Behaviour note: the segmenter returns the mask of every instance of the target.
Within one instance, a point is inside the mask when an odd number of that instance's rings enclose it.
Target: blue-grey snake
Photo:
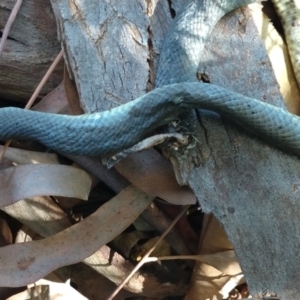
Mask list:
[[[24,110],[16,108],[0,108],[0,140],[13,139],[30,139],[38,141],[52,149],[63,153],[79,155],[104,155],[125,149],[135,144],[152,132],[155,128],[168,123],[182,113],[190,109],[201,108],[214,111],[234,121],[258,135],[297,155],[300,155],[300,119],[284,110],[215,85],[195,82],[198,64],[207,38],[216,23],[222,16],[238,7],[257,1],[251,0],[187,0],[183,9],[179,12],[167,37],[160,56],[155,89],[141,97],[126,104],[105,112],[75,116],[60,115]]]

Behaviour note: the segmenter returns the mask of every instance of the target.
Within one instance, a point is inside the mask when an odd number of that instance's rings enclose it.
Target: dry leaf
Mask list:
[[[117,236],[110,244],[111,247],[117,251],[126,258],[128,259],[131,251],[134,247],[141,239],[146,239],[150,237],[145,233],[141,231],[137,231],[125,232]]]
[[[195,233],[188,222],[187,223],[186,215],[184,215],[178,221],[175,227],[171,229],[171,230],[165,238],[178,255],[185,255],[197,253],[196,251],[196,247],[198,239]],[[158,203],[152,203],[143,213],[139,219],[143,219],[160,233],[162,234],[171,224],[172,220],[176,218],[179,213],[181,212],[182,208],[181,206],[169,205],[170,204],[162,205]],[[170,219],[166,213],[166,207],[173,208],[177,208],[172,212],[175,212]],[[185,225],[186,230],[182,230]],[[136,221],[134,225],[136,228]],[[163,210],[160,208],[163,207]]]
[[[62,266],[76,263],[91,255],[101,247],[113,239],[131,224],[148,205],[152,202],[154,198],[143,193],[131,186],[125,189],[87,218],[82,221],[55,235],[45,239],[37,241],[16,244],[0,248],[0,286],[5,286],[10,287],[26,285],[40,279],[53,270]]]
[[[33,197],[29,199],[21,200],[17,202],[12,205],[2,208],[5,212],[25,225],[29,227],[37,233],[44,237],[47,237],[56,233],[71,226],[71,221],[68,215],[66,215],[58,205],[48,196],[38,197]]]
[[[294,75],[292,66],[290,60],[288,50],[286,45],[282,38],[276,30],[273,25],[269,20],[267,16],[263,14],[258,4],[250,4],[253,14],[253,18],[259,32],[261,38],[264,43],[270,59],[274,72],[276,78],[280,88],[280,91],[289,111],[295,114],[300,114],[300,95],[298,85]]]
[[[242,278],[244,278],[242,274],[230,275],[223,274],[222,272],[209,265],[201,264],[202,273],[198,271],[197,276],[194,276],[198,279],[193,282],[193,288],[188,291],[186,295],[185,299],[191,300],[195,299],[196,300],[212,300],[223,299],[227,297],[226,293],[228,293],[228,287],[232,289],[240,283]],[[236,284],[234,287],[232,284],[232,280]],[[203,275],[204,274],[209,274],[209,276]]]
[[[40,280],[33,285],[28,286],[28,289],[7,299],[8,300],[34,300],[32,299],[41,300],[61,300],[65,299],[66,300],[70,299],[83,300],[88,299],[78,292],[72,287],[67,283],[58,283],[43,279],[44,280]]]
[[[68,105],[67,98],[64,85],[63,83],[60,83],[58,87],[57,87],[43,98],[40,102],[33,107],[32,110],[51,113],[58,113],[71,114],[71,111]]]
[[[171,248],[168,242],[164,239],[155,247],[155,248],[151,255],[152,256],[156,257],[165,256],[169,256],[171,252]],[[141,246],[140,245],[138,253],[135,254],[135,259],[138,261],[142,258],[149,249],[152,248],[159,238],[160,237],[155,237],[151,239],[150,239],[145,243]]]
[[[201,239],[201,248],[199,254],[208,254],[220,252],[229,250],[233,250],[233,247],[228,238],[223,226],[220,223],[212,214],[206,214],[203,219],[201,236],[200,241]]]
[[[241,273],[242,272],[238,261],[236,256],[234,252],[234,250],[229,250],[227,251],[220,252],[213,254],[201,255],[197,255],[197,260],[198,260],[213,267],[221,272],[225,275],[236,275]]]
[[[173,204],[181,205],[196,204],[196,198],[192,191],[186,186],[181,186],[177,183],[171,163],[161,156],[158,152],[153,149],[134,154],[127,157],[114,166],[118,171],[122,175],[134,185],[148,194],[157,196]]]
[[[45,164],[31,165],[22,165],[5,169],[0,171],[0,203],[1,207],[13,204],[21,199],[44,195],[51,195],[71,197],[83,199],[87,200],[91,185],[91,180],[88,174],[84,171],[73,167],[61,165]]]
[[[211,299],[214,295],[218,298],[223,298],[222,293],[226,293],[228,288],[236,278],[237,278],[240,283],[240,277],[244,277],[240,273],[241,271],[238,262],[232,249],[233,249],[222,226],[213,215],[205,215],[203,223],[201,242],[201,248],[198,259],[202,263],[197,263],[195,267],[193,277],[191,281],[191,286],[187,294],[186,299],[193,300],[193,299],[202,300]]]
[[[43,153],[39,152],[20,149],[9,147],[8,147],[5,152],[4,157],[13,162],[19,164],[41,164],[39,163],[48,164],[59,164],[58,158],[56,154],[50,153]],[[4,147],[0,145],[0,151],[4,151],[3,150]]]

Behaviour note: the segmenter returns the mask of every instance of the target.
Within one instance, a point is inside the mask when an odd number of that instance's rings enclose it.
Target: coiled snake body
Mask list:
[[[214,85],[194,82],[202,50],[206,41],[207,37],[218,20],[228,12],[236,8],[257,1],[245,0],[188,0],[185,6],[176,18],[176,22],[166,40],[161,55],[157,75],[155,90],[135,100],[111,110],[99,113],[77,116],[68,116],[37,112],[13,108],[6,108],[0,109],[0,139],[3,140],[11,138],[36,140],[49,147],[59,152],[78,155],[103,155],[122,150],[135,144],[156,128],[171,121],[180,114],[190,109],[201,108],[215,111],[240,124],[264,138],[267,138],[280,146],[298,155],[300,154],[300,119],[284,110],[265,103],[236,93]]]

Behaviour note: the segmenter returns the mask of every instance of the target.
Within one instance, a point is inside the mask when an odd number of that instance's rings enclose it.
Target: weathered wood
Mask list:
[[[65,51],[64,53],[69,70],[76,82],[82,106],[86,112],[90,112],[106,110],[141,96],[152,86],[156,61],[156,54],[161,45],[167,26],[166,22],[171,20],[167,1],[161,1],[156,5],[156,1],[100,1],[73,1],[69,2],[52,0],[53,9],[57,18],[57,23],[59,27],[59,33]]]
[[[40,81],[57,55],[60,51],[60,45],[57,39],[57,35],[56,24],[50,2],[46,0],[39,1],[30,0],[24,1],[6,41],[3,55],[0,61],[0,98],[15,101],[27,101],[30,97]],[[63,63],[61,62],[49,79],[42,91],[40,95],[45,95],[56,87],[63,78]],[[15,0],[0,0],[0,31],[3,30],[8,18],[15,3]]]
[[[259,293],[263,291],[270,291],[276,293],[282,299],[290,300],[299,298],[299,286],[297,282],[300,274],[298,249],[300,245],[299,238],[300,231],[299,216],[300,212],[299,191],[299,172],[300,162],[298,158],[284,153],[247,134],[231,125],[230,121],[204,113],[201,117],[201,123],[205,131],[205,141],[202,148],[202,162],[200,167],[185,167],[189,170],[185,175],[188,182],[195,192],[201,204],[204,211],[213,213],[224,226],[239,259],[252,293]],[[215,29],[204,54],[200,70],[205,70],[209,75],[212,83],[218,84],[249,96],[283,107],[283,103],[263,45],[260,40],[249,12],[243,10],[238,17],[231,14],[219,23]]]
[[[181,173],[181,182],[187,182],[192,187],[205,211],[214,213],[224,226],[239,258],[252,292],[257,293],[267,290],[277,293],[283,299],[289,300],[296,299],[299,291],[297,280],[300,274],[298,249],[300,245],[300,226],[298,220],[300,213],[298,172],[300,165],[299,160],[280,151],[249,135],[216,114],[202,111],[198,113],[200,121],[195,139],[199,141],[194,157],[177,155]],[[159,50],[171,19],[172,11],[169,6],[170,1],[116,1],[63,1],[51,0],[59,26],[60,36],[63,42],[66,60],[77,84],[83,107],[87,112],[105,110],[140,96],[152,86]],[[270,101],[277,106],[283,104],[265,51],[256,32],[248,10],[243,9],[223,19],[215,29],[199,70],[208,74],[212,82],[264,101]],[[173,1],[175,13],[180,3],[185,1]]]

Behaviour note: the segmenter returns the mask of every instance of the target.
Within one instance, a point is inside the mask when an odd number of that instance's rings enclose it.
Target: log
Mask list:
[[[57,55],[60,51],[60,44],[56,37],[57,34],[55,18],[49,0],[38,1],[29,0],[24,1],[6,41],[3,55],[0,61],[0,98],[8,100],[26,102],[32,94],[40,81]],[[61,62],[51,76],[41,92],[40,97],[44,96],[55,88],[63,78],[63,62]],[[0,3],[0,31],[2,31],[8,19],[15,2],[10,0],[2,0]]]

